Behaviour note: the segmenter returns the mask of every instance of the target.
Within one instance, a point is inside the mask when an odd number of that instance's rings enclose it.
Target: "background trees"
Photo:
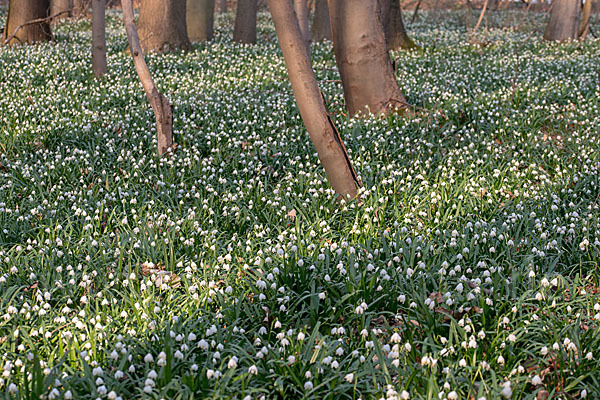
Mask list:
[[[329,0],[329,9],[333,38],[334,50],[336,61],[342,80],[348,113],[353,116],[360,112],[368,112],[386,114],[398,107],[402,108],[406,107],[406,101],[398,86],[388,53],[386,41],[377,1],[347,0]]]
[[[140,3],[139,14],[139,37],[144,51],[169,52],[178,49],[190,49],[190,41],[187,33],[186,14],[186,0],[145,0]]]
[[[107,72],[106,46],[105,19],[105,0],[92,0],[92,68],[96,78],[100,78]]]
[[[257,9],[257,0],[238,0],[236,12],[233,36],[233,40],[240,43],[253,44],[257,41],[256,21]]]
[[[557,40],[561,41],[566,40],[573,40],[579,38],[579,29],[580,15],[582,7],[580,0],[553,0],[552,5],[552,9],[550,14],[550,18],[544,34],[544,40]]]
[[[7,44],[26,43],[33,43],[50,40],[52,36],[50,25],[47,19],[50,6],[49,0],[25,0],[17,1],[13,0],[9,2],[8,15],[3,35],[3,42],[8,40]],[[36,20],[41,20],[36,23],[30,23]]]
[[[214,18],[215,0],[187,0],[186,21],[189,40],[193,42],[199,42],[212,39],[214,30]]]

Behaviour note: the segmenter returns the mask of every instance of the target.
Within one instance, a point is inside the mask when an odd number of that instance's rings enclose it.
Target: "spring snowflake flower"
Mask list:
[[[229,361],[227,365],[228,368],[230,369],[234,369],[237,367],[238,363],[238,359],[236,356],[232,356],[232,357]]]

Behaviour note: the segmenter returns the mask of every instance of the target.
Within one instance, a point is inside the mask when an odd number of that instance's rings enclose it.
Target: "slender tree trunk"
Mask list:
[[[195,42],[200,42],[214,39],[213,38],[214,30],[214,12],[215,0],[187,0],[187,4],[186,19],[188,36],[190,41]]]
[[[379,0],[381,13],[381,17],[388,46],[388,50],[407,49],[411,49],[417,47],[414,42],[410,39],[405,30],[403,22],[400,0]]]
[[[331,31],[329,11],[327,0],[316,0],[315,9],[311,30],[311,38],[313,42],[316,42],[324,40],[332,40]]]
[[[590,16],[592,8],[592,0],[586,0],[583,6],[581,20],[579,27],[578,34],[579,39],[584,40],[589,32],[589,24]]]
[[[147,97],[153,109],[155,116],[157,125],[158,147],[158,154],[163,155],[170,149],[173,143],[172,128],[173,117],[171,104],[165,96],[158,91],[146,65],[135,22],[132,0],[121,0],[123,12],[124,20],[128,41],[135,67]]]
[[[300,113],[329,181],[336,193],[346,198],[354,198],[357,194],[357,187],[360,182],[353,168],[341,138],[329,114],[316,80],[306,48],[306,44],[297,21],[291,0],[267,0],[273,19],[277,35],[283,54],[292,88]]]
[[[105,20],[105,0],[92,0],[92,67],[95,77],[99,79],[103,77],[107,70]]]
[[[329,9],[336,62],[342,79],[346,104],[349,114],[353,116],[360,112],[370,111],[375,114],[387,114],[394,110],[406,107],[406,101],[398,86],[393,68],[391,64],[381,20],[379,18],[379,5],[377,0],[329,0]]]
[[[66,13],[64,13],[57,17],[57,19],[67,18],[72,14],[71,10],[72,10],[72,0],[51,0],[51,6],[49,15],[55,15],[60,13],[64,11],[69,11]]]
[[[550,14],[550,18],[544,34],[544,40],[554,41],[577,40],[579,27],[579,17],[581,8],[581,4],[580,0],[553,0],[552,7]]]
[[[219,12],[221,13],[225,13],[229,10],[227,10],[228,6],[227,4],[227,0],[218,0],[219,2]]]
[[[293,0],[294,9],[298,22],[302,36],[306,43],[309,44],[310,40],[310,35],[308,17],[309,12],[306,0]]]
[[[10,0],[9,5],[8,14],[3,35],[3,42],[17,31],[13,38],[6,44],[30,43],[36,43],[52,39],[51,29],[48,20],[42,22],[31,24],[25,24],[31,21],[48,17],[50,5],[49,0]]]
[[[190,42],[187,34],[186,13],[186,0],[144,0],[140,3],[139,16],[139,35],[144,52],[155,51],[161,53],[174,51],[178,49],[190,49]]]
[[[257,0],[238,0],[234,27],[233,40],[240,43],[255,44],[257,40],[257,31],[256,27],[257,21],[257,8],[258,10]]]

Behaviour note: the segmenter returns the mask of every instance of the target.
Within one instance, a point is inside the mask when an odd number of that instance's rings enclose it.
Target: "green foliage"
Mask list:
[[[441,22],[425,12],[409,32],[423,50],[394,53],[400,87],[416,110],[413,118],[347,120],[330,43],[313,44],[312,52],[316,73],[353,162],[364,183],[359,200],[338,205],[299,117],[268,15],[260,15],[258,46],[242,46],[231,42],[231,15],[219,17],[216,39],[187,53],[146,56],[155,80],[174,105],[176,150],[171,156],[157,159],[154,119],[132,65],[118,13],[108,13],[108,73],[100,82],[91,77],[88,21],[65,21],[55,27],[55,43],[0,49],[0,391],[5,398],[91,399],[292,398],[327,399],[390,398],[534,398],[545,389],[555,398],[600,397],[598,354],[600,313],[599,285],[600,109],[597,72],[600,67],[598,40],[559,44],[541,42],[539,36],[498,27],[522,14],[494,12],[483,44],[467,43],[462,13],[451,13]],[[541,16],[529,15],[527,25]]]

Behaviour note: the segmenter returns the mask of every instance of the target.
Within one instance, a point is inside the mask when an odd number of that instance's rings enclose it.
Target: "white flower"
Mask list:
[[[448,400],[456,400],[458,399],[458,395],[456,391],[451,391],[447,396]]]
[[[297,336],[297,340],[302,341],[305,339],[305,334],[303,332],[299,332]]]
[[[506,382],[504,383],[504,387],[502,390],[502,395],[506,398],[511,398],[513,393],[511,388],[511,384],[510,382]]]
[[[8,388],[10,393],[12,394],[16,394],[18,391],[17,385],[13,383],[11,383]]]
[[[394,332],[390,339],[390,343],[400,343],[401,341],[401,336],[396,332]],[[410,351],[409,349],[408,351]]]
[[[400,398],[403,400],[408,400],[410,398],[410,394],[405,390],[403,390],[400,395]]]
[[[152,354],[148,353],[144,358],[144,362],[146,363],[150,363],[154,361]]]
[[[348,382],[353,382],[354,378],[354,374],[352,373],[350,373],[348,374],[343,378]]]
[[[238,359],[236,356],[232,356],[232,357],[229,361],[227,365],[228,368],[230,369],[234,369],[237,367],[238,363]]]
[[[306,381],[304,384],[304,389],[308,391],[308,390],[312,390],[313,389],[313,385],[311,381]]]
[[[256,365],[253,365],[248,368],[248,373],[250,374],[257,375],[258,373],[258,367],[257,369]]]
[[[211,369],[207,369],[206,374],[206,375],[208,379],[212,379],[214,377],[215,373],[215,371]]]

